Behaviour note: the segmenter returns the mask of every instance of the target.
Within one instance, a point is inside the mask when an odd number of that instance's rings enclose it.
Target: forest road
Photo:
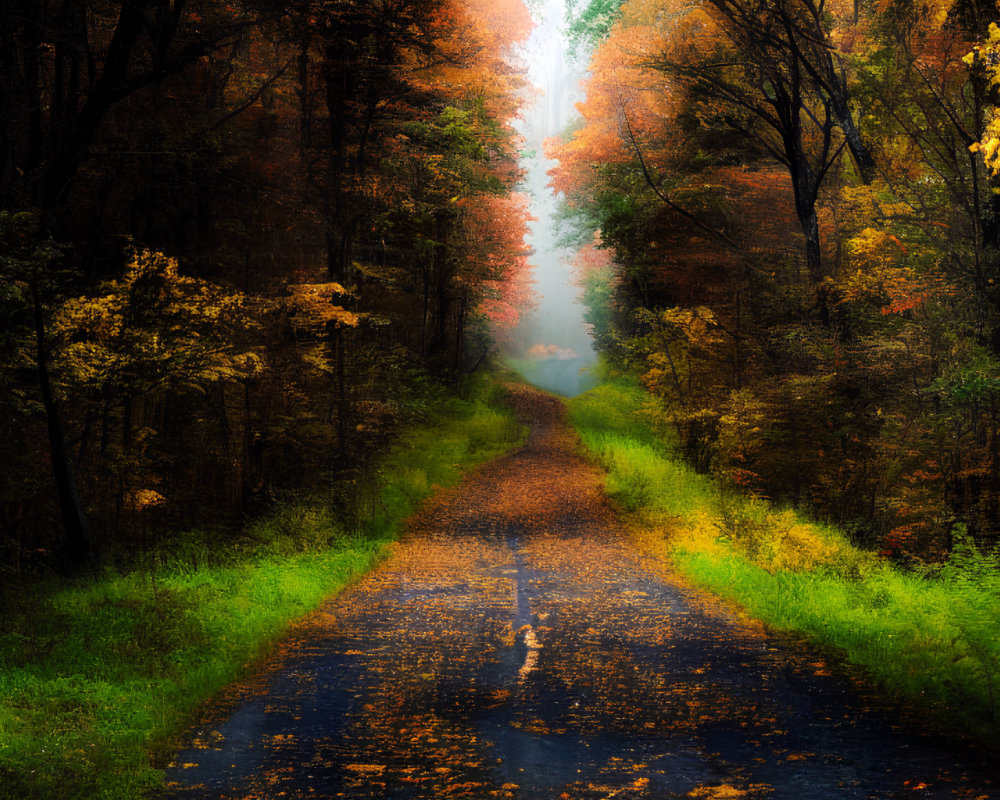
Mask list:
[[[897,729],[887,712],[874,710],[848,681],[830,674],[818,657],[771,638],[678,582],[636,548],[601,495],[602,475],[583,457],[558,401],[538,392],[518,388],[511,399],[532,432],[524,447],[478,470],[431,501],[382,565],[301,623],[257,676],[232,690],[168,769],[168,796],[178,798],[702,798],[1000,798],[981,755]]]

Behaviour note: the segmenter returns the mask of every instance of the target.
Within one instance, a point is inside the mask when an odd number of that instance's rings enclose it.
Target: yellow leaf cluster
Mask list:
[[[177,260],[155,251],[135,251],[122,277],[102,283],[96,295],[75,297],[64,302],[52,315],[51,330],[59,344],[54,349],[54,359],[60,369],[80,383],[102,388],[125,379],[141,386],[162,385],[168,381],[195,383],[245,377],[264,371],[263,359],[256,353],[220,346],[215,331],[231,328],[246,331],[253,327],[245,296],[205,281],[180,274]]]
[[[990,23],[986,39],[981,45],[977,45],[961,60],[973,70],[983,70],[989,87],[1000,87],[1000,27],[995,23]],[[970,145],[969,151],[982,154],[984,162],[994,178],[1000,175],[1000,110],[995,105],[992,110],[992,118],[987,125],[981,140]],[[994,193],[1000,194],[1000,187],[994,187]]]
[[[898,238],[883,230],[869,227],[864,229],[849,240],[848,245],[850,251],[852,263],[860,270],[869,270],[873,268],[883,268],[896,263],[906,254],[906,248]]]
[[[165,502],[165,498],[159,493],[151,489],[146,488],[144,489],[139,489],[129,492],[127,498],[127,504],[133,510],[140,511],[145,509],[160,505]]]
[[[349,292],[341,284],[334,282],[326,283],[310,283],[293,285],[289,287],[291,294],[288,303],[289,309],[293,314],[296,321],[296,327],[302,328],[317,327],[333,322],[339,327],[357,327],[362,316],[334,302],[335,298],[349,296]]]
[[[681,332],[690,343],[703,346],[719,342],[721,338],[718,333],[718,326],[715,313],[709,308],[704,306],[698,306],[693,308],[685,308],[681,307],[669,308],[661,312],[660,321],[664,326]]]

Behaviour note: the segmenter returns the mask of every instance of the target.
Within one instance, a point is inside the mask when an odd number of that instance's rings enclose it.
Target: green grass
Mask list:
[[[451,398],[434,402],[423,424],[406,432],[378,468],[377,480],[359,489],[351,515],[334,514],[327,499],[314,497],[286,504],[250,526],[241,542],[222,551],[197,531],[173,536],[156,555],[155,566],[125,574],[110,572],[69,583],[54,578],[8,586],[0,619],[0,798],[135,798],[161,784],[161,768],[198,705],[240,675],[275,643],[293,620],[311,610],[376,562],[387,543],[401,531],[403,522],[437,486],[452,484],[471,466],[504,452],[522,438],[521,428],[500,402],[500,390],[483,379],[466,391],[466,399]]]
[[[20,612],[17,631],[3,636],[0,677],[0,797],[133,798],[160,781],[152,762],[176,733],[195,704],[240,675],[243,665],[261,655],[292,619],[312,609],[327,595],[372,563],[378,552],[377,543],[357,541],[319,552],[281,558],[256,557],[231,566],[166,571],[158,576],[155,592],[149,574],[109,575],[65,588],[53,582],[38,588]]]
[[[722,490],[707,477],[691,470],[655,435],[645,408],[647,397],[640,387],[623,380],[609,380],[595,390],[569,401],[569,417],[589,449],[607,471],[607,492],[632,516],[640,542],[665,556],[693,582],[729,600],[772,627],[798,635],[860,667],[888,692],[934,712],[941,723],[994,745],[1000,732],[1000,556],[983,554],[963,538],[947,563],[915,573],[853,546],[838,529],[807,520],[793,510],[777,509],[766,501]]]

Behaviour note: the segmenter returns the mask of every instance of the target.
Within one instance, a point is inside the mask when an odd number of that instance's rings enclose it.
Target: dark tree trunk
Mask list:
[[[435,300],[435,307],[434,321],[428,354],[433,359],[446,360],[448,349],[448,318],[452,309],[451,273],[448,262],[448,249],[446,243],[448,236],[448,223],[445,214],[440,214],[436,217],[435,246],[434,250]]]
[[[53,475],[56,485],[61,520],[66,534],[66,555],[71,567],[79,568],[84,566],[93,559],[93,549],[90,531],[80,500],[71,460],[65,440],[62,422],[53,393],[50,379],[43,309],[38,286],[38,276],[36,271],[31,287],[34,310],[34,322],[38,379],[47,424]]]
[[[1000,518],[1000,431],[998,431],[998,411],[997,394],[990,392],[990,440],[989,444],[990,458],[990,471],[988,509],[990,525],[996,532]]]
[[[802,141],[801,130],[796,128],[785,136],[785,150],[788,159],[790,176],[792,181],[796,215],[805,240],[806,261],[810,283],[815,287],[823,281],[824,277],[820,236],[816,205],[819,181],[815,171],[810,164]],[[794,113],[798,114],[798,109],[794,107]]]
[[[847,146],[862,182],[867,185],[875,179],[877,170],[876,164],[872,154],[862,137],[849,106],[849,96],[846,89],[842,92],[833,92],[830,98],[832,109],[846,141]]]
[[[68,184],[75,174],[87,147],[91,144],[104,117],[120,97],[127,79],[132,52],[147,22],[152,0],[126,0],[122,5],[116,27],[106,52],[102,71],[92,88],[71,129],[64,130],[65,136],[46,170],[43,188],[43,205],[51,212]]]
[[[342,328],[338,327],[336,334],[336,353],[337,365],[336,369],[337,389],[338,435],[338,448],[341,466],[346,466],[348,459],[348,449],[347,436],[350,408],[347,387],[345,364],[346,358],[346,343]]]

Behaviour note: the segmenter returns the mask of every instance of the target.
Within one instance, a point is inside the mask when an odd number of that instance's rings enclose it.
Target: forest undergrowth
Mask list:
[[[687,579],[733,603],[772,628],[794,634],[856,666],[893,697],[921,713],[931,712],[940,727],[995,747],[998,734],[997,705],[1000,686],[1000,554],[980,551],[959,526],[954,532],[955,545],[946,563],[901,565],[856,546],[837,528],[807,519],[794,509],[776,507],[765,499],[726,489],[686,465],[675,453],[668,430],[657,430],[653,398],[636,383],[614,377],[587,393],[568,401],[570,418],[586,446],[607,471],[606,492],[629,515],[638,544],[656,556],[668,558]]]
[[[0,798],[134,798],[160,784],[163,764],[197,707],[268,651],[290,624],[371,567],[401,530],[403,521],[438,487],[455,483],[469,467],[500,455],[522,438],[522,430],[503,402],[504,390],[484,376],[468,382],[457,396],[439,396],[426,402],[419,424],[405,431],[368,480],[360,480],[347,507],[342,498],[315,493],[280,503],[267,515],[249,523],[237,538],[210,537],[201,532],[180,533],[149,552],[142,564],[69,580],[55,576],[7,583],[0,598],[5,612],[0,616]]]

